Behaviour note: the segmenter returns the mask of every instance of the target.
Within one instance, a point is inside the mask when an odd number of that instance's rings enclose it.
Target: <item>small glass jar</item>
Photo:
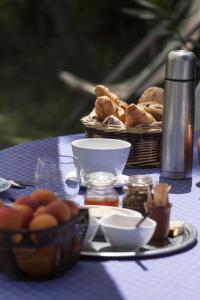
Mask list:
[[[119,199],[117,191],[114,188],[114,183],[116,179],[112,173],[104,172],[95,172],[88,175],[87,176],[86,182],[87,188],[85,196],[84,203],[86,205],[99,205],[114,206],[118,206],[119,204]]]
[[[145,212],[144,204],[149,198],[150,197],[153,186],[153,182],[151,177],[149,176],[130,176],[128,181],[127,186],[125,189],[125,194],[123,200],[123,207],[126,208],[138,211],[139,212],[144,216]]]

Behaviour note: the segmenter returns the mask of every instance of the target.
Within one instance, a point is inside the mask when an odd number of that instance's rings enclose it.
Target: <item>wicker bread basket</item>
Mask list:
[[[132,146],[131,148],[129,157],[127,163],[127,167],[131,168],[148,167],[160,167],[160,157],[161,137],[162,131],[161,127],[142,127],[122,128],[118,125],[104,124],[98,122],[93,116],[89,115],[82,118],[81,121],[85,129],[86,135],[89,138],[93,138],[98,137],[118,139],[124,140],[130,142]]]

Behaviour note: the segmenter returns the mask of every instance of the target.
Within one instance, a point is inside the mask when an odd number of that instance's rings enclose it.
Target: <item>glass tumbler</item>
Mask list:
[[[60,155],[56,157],[48,156],[38,157],[37,162],[35,174],[35,180],[37,188],[45,188],[55,193],[58,198],[65,199],[74,200],[78,193],[80,188],[80,166],[78,158],[71,156]]]

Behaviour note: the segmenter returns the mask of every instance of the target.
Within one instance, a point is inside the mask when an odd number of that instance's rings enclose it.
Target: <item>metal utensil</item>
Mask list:
[[[138,223],[137,223],[135,227],[138,228],[150,214],[149,212],[145,214],[142,219],[140,219]]]
[[[36,183],[32,182],[20,180],[7,179],[7,180],[11,185],[11,187],[20,188],[26,188],[28,186],[34,186],[35,184]]]

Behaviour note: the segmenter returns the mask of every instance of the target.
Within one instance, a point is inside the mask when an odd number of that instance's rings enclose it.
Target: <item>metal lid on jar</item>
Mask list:
[[[192,51],[184,50],[173,50],[168,54],[166,66],[166,70],[165,75],[166,79],[173,80],[182,81],[186,81],[191,80],[189,81],[195,80],[196,76],[196,58],[193,52]]]
[[[94,185],[100,187],[113,185],[116,180],[116,178],[113,173],[107,172],[95,172],[88,174],[86,178],[86,184],[89,185]]]

